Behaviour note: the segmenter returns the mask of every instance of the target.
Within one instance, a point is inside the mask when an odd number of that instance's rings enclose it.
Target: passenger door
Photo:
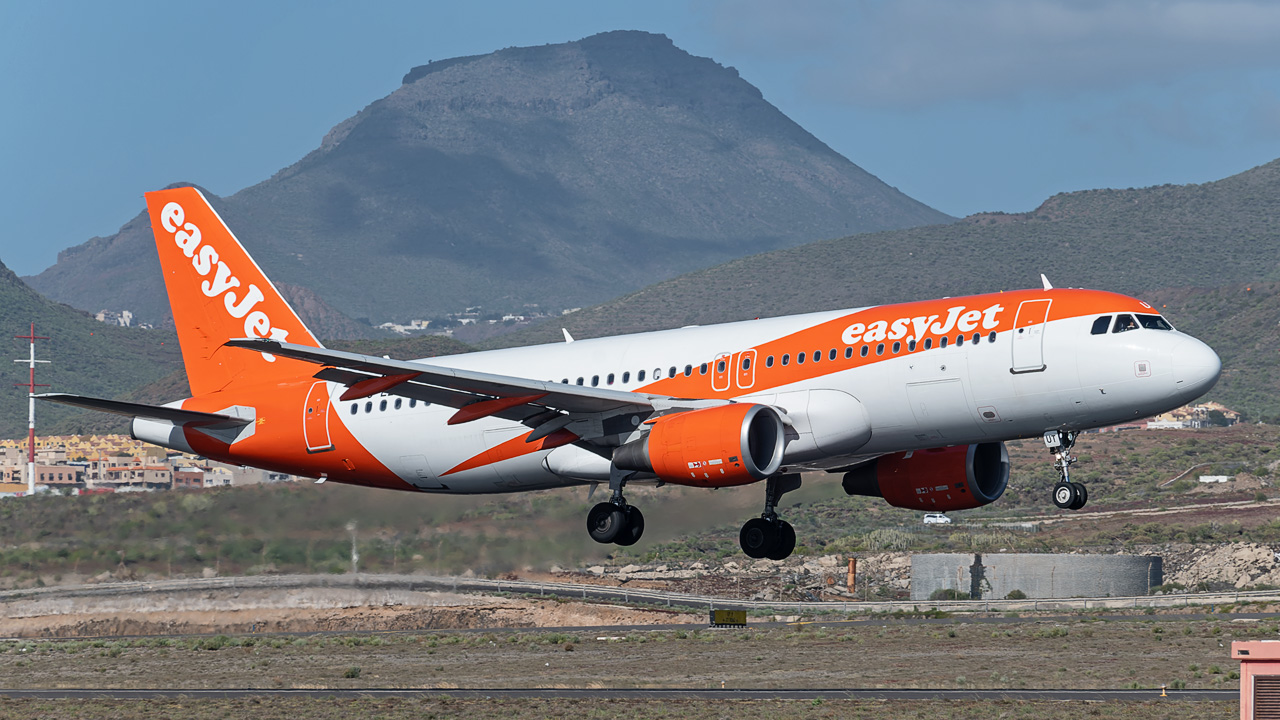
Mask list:
[[[1052,299],[1047,299],[1023,301],[1019,306],[1014,325],[1012,341],[1012,360],[1011,369],[1013,373],[1025,373],[1042,371],[1046,368],[1043,352],[1044,329]]]
[[[313,383],[309,390],[305,405],[303,422],[304,440],[308,454],[328,451],[333,449],[329,431],[329,411],[330,407],[328,383],[324,381]]]

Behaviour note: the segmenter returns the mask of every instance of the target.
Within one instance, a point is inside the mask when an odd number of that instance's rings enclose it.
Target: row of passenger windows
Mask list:
[[[395,397],[392,402],[392,409],[397,410],[402,409],[404,399],[400,397]],[[389,399],[381,399],[378,403],[378,409],[380,412],[388,410],[389,404]],[[373,412],[374,406],[374,401],[366,401],[364,404],[364,412],[369,413]],[[360,402],[353,402],[350,407],[350,414],[355,415],[359,413]],[[419,402],[415,399],[408,399],[408,408],[415,408]],[[424,401],[422,406],[427,407],[431,404]]]
[[[1105,315],[1097,318],[1092,325],[1091,334],[1096,335],[1106,334],[1110,326],[1112,333],[1119,333],[1143,328],[1148,329],[1170,331],[1174,329],[1161,315],[1136,315],[1126,314],[1115,315],[1115,321],[1112,325],[1112,315]]]
[[[888,351],[893,355],[903,352],[904,343],[896,341],[890,346],[880,342],[877,346],[862,345],[859,352],[860,357],[867,357],[874,351],[875,355],[882,356]],[[705,376],[711,367],[707,362],[698,366],[686,365],[681,372],[675,365],[667,369],[666,378],[673,378],[681,374],[688,378],[696,372]],[[957,347],[962,346],[968,341],[972,344],[979,344],[984,336],[980,333],[975,333],[970,337],[958,334],[953,341],[948,337],[941,337],[935,347],[945,348],[950,343]],[[817,363],[822,361],[825,352],[818,350],[811,353],[797,353],[794,357],[794,362],[798,365],[808,362]],[[935,348],[934,338],[927,338],[922,342],[911,340],[904,344],[908,352]],[[727,369],[727,361],[722,358],[715,361],[716,373],[724,373]],[[620,379],[613,372],[604,376],[604,385],[611,386]],[[787,352],[780,357],[781,366],[789,366],[793,361],[793,355]],[[741,371],[751,370],[752,357],[748,356],[741,359]],[[828,361],[835,361],[840,354],[837,348],[831,348],[826,354]],[[655,368],[650,376],[654,382],[663,378],[662,368]],[[632,374],[627,370],[620,375],[621,384],[631,383]],[[635,382],[645,382],[647,375],[646,370],[640,370],[635,375]],[[595,375],[590,378],[590,386],[595,387],[601,385],[601,375]],[[775,356],[770,355],[765,358],[765,368],[775,367]],[[845,359],[853,359],[854,347],[845,347],[843,354]],[[998,334],[993,330],[986,336],[988,343],[995,343]],[[587,384],[586,377],[578,377],[574,383],[581,386]],[[569,378],[562,378],[561,384],[570,384]]]

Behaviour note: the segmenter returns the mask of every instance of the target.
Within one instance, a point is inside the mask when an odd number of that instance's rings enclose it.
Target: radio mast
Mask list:
[[[37,363],[49,363],[49,360],[37,360],[35,356],[35,344],[37,340],[46,340],[51,338],[34,335],[34,322],[31,322],[29,336],[13,336],[18,339],[28,339],[30,344],[30,353],[28,359],[15,359],[14,362],[21,363],[25,362],[29,364],[29,382],[25,384],[21,383],[14,383],[15,387],[27,386],[29,399],[28,465],[27,476],[28,494],[32,496],[35,492],[35,391],[37,387],[49,387],[45,384],[36,384],[35,379],[35,369]]]

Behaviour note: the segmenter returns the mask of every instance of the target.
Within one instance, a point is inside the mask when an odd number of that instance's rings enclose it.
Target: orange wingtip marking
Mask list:
[[[467,470],[492,464],[517,457],[570,444],[580,439],[578,435],[562,428],[546,437],[532,443],[525,442],[530,433],[524,434],[500,444],[467,460],[442,474],[444,476]]]
[[[491,399],[470,404],[459,409],[447,422],[448,425],[457,425],[490,416],[508,409],[533,402],[545,398],[547,393],[533,395]]]
[[[357,382],[348,388],[340,397],[340,401],[356,400],[387,391],[393,387],[418,377],[422,373],[406,373],[408,374],[391,375],[371,378]]]

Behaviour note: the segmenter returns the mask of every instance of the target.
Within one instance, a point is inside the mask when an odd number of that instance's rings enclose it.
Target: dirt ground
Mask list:
[[[533,628],[705,622],[705,616],[611,605],[469,595],[438,592],[303,588],[283,590],[249,590],[70,598],[35,598],[4,603],[4,617],[0,619],[0,638],[82,638],[107,636],[399,631],[497,627]]]

